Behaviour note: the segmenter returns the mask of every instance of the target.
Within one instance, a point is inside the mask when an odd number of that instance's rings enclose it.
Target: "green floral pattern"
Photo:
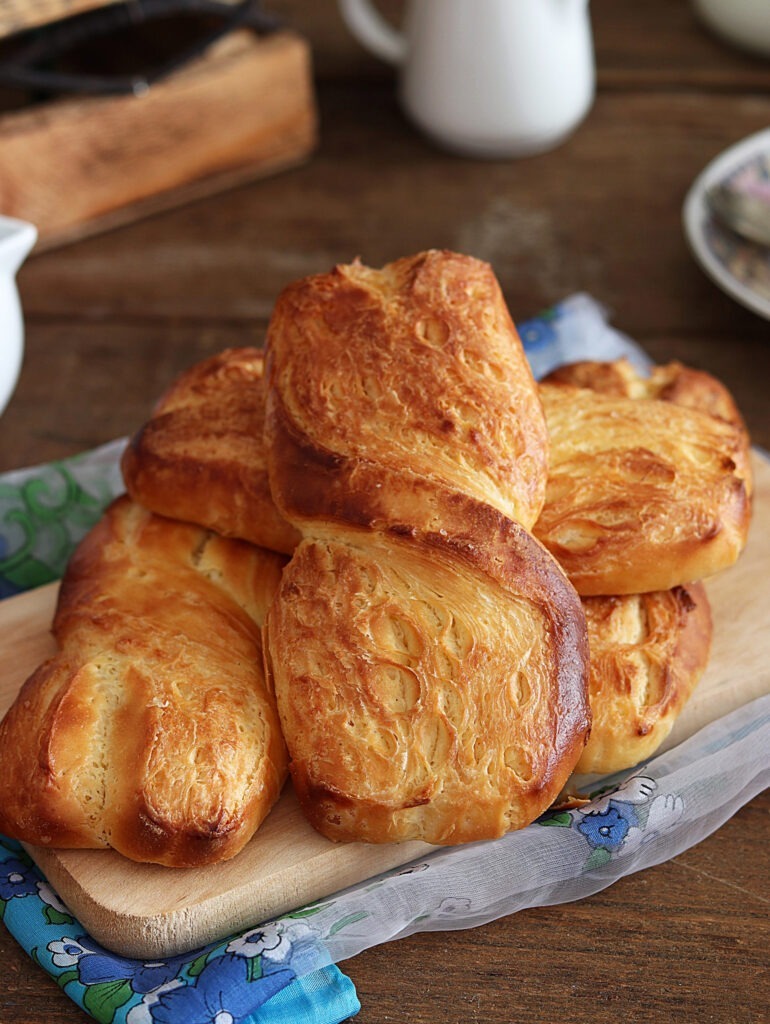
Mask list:
[[[75,546],[98,520],[109,502],[123,490],[118,463],[122,442],[116,442],[92,453],[7,475],[0,479],[0,598],[11,596],[60,578]]]

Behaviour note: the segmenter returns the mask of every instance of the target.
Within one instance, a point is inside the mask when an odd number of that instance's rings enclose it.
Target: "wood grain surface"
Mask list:
[[[0,470],[65,456],[130,432],[144,419],[155,397],[181,368],[229,344],[260,343],[277,290],[297,275],[323,270],[358,253],[373,265],[428,245],[464,247],[493,261],[515,319],[523,319],[573,291],[588,291],[607,306],[616,325],[635,338],[660,362],[674,357],[717,374],[733,389],[756,443],[770,450],[770,324],[736,305],[706,278],[691,258],[681,227],[681,204],[694,177],[719,151],[770,123],[770,63],[728,49],[699,26],[687,0],[592,0],[599,87],[596,103],[579,131],[560,150],[520,162],[475,162],[441,154],[414,131],[397,108],[391,71],[355,47],[332,5],[303,0],[274,0],[269,4],[312,41],[320,107],[320,147],[307,165],[29,260],[18,279],[27,318],[27,355],[19,387],[0,423]],[[666,1022],[680,1020],[726,1024],[766,1024],[770,999],[770,899],[767,894],[770,796],[762,793],[701,845],[579,903],[528,911],[473,930],[415,936],[368,951],[343,964],[362,1000],[361,1023],[464,1024]],[[0,929],[0,1021],[18,1024],[84,1024],[87,1019]]]

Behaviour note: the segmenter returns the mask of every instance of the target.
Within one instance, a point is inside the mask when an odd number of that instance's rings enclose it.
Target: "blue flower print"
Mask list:
[[[36,884],[39,897],[46,907],[56,911],[59,915],[69,915],[69,910],[46,880],[38,880]]]
[[[583,866],[584,872],[602,868],[620,851],[621,857],[635,853],[641,846],[653,841],[665,831],[673,827],[684,813],[684,799],[676,794],[657,794],[658,783],[650,777],[640,775],[631,777],[618,786],[591,794],[589,803],[581,809],[563,810],[549,813],[537,820],[539,824],[574,829],[591,850]]]
[[[249,981],[249,960],[244,957],[227,953],[208,962],[193,984],[179,986],[160,993],[158,999],[148,1006],[153,1024],[177,1024],[180,1020],[188,1024],[237,1024],[248,1019],[251,1014],[296,977],[291,969],[280,970]]]
[[[53,925],[74,924],[74,919],[67,908],[47,881],[40,878],[37,882],[37,893],[42,905],[41,910],[47,923]]]
[[[620,847],[625,839],[631,825],[628,817],[622,816],[616,806],[611,805],[604,811],[587,814],[576,826],[592,847],[608,850],[614,850]]]
[[[37,879],[31,866],[16,858],[10,858],[0,864],[0,900],[7,901],[15,897],[23,897],[37,892]]]
[[[316,937],[316,931],[301,921],[278,921],[265,924],[246,932],[230,941],[226,948],[226,952],[247,958],[261,957],[263,974],[277,966],[283,967],[288,966],[302,944],[312,942]]]
[[[76,967],[79,981],[84,985],[89,986],[119,981],[128,981],[132,990],[137,993],[145,994],[164,985],[176,977],[180,970],[188,961],[189,957],[171,957],[161,962],[144,963],[111,953],[86,936],[80,936],[75,939],[67,938],[49,943],[48,948],[55,966],[63,968]]]

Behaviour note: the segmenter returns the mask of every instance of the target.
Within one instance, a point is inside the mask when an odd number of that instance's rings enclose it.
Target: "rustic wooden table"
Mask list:
[[[332,4],[317,5],[308,0],[275,0],[271,5],[309,35],[316,54],[321,144],[306,166],[29,260],[19,277],[28,330],[26,359],[18,390],[0,424],[0,471],[66,456],[130,432],[144,419],[154,398],[183,367],[227,345],[260,342],[276,293],[289,280],[359,255],[372,264],[432,246],[466,251],[492,261],[515,318],[524,318],[575,291],[587,291],[609,307],[615,324],[635,338],[659,361],[676,358],[711,371],[732,387],[757,444],[770,448],[770,324],[734,304],[703,275],[689,254],[681,226],[681,204],[694,175],[723,148],[770,123],[770,63],[731,51],[699,28],[685,0],[593,0],[599,80],[597,101],[585,123],[560,150],[519,162],[475,162],[439,153],[406,124],[396,104],[390,71],[363,55],[346,34]],[[343,965],[360,992],[362,1024],[528,1020],[542,1022],[670,1021],[761,1022],[770,1020],[768,859],[770,798],[764,793],[698,847],[580,903],[525,912],[475,930],[419,935],[368,951]],[[0,1021],[17,1024],[73,1024],[87,1019],[0,929]]]

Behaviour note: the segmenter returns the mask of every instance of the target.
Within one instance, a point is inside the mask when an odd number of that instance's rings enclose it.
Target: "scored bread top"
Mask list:
[[[590,722],[586,693],[587,651],[584,616],[578,597],[552,558],[522,527],[485,505],[465,517],[474,527],[462,538],[424,531],[329,529],[320,537],[303,541],[286,570],[266,623],[267,661],[289,750],[294,787],[306,816],[320,832],[332,839],[383,842],[417,839],[436,844],[453,844],[493,838],[529,823],[555,799],[583,749]]]
[[[274,500],[285,517],[297,525],[316,516],[368,526],[405,520],[421,511],[425,528],[450,528],[451,510],[412,499],[415,486],[425,495],[434,489],[471,495],[530,528],[544,500],[548,450],[547,433],[537,390],[495,276],[487,263],[449,252],[431,251],[396,261],[378,271],[355,263],[290,284],[278,298],[268,330],[268,400],[266,426],[270,480]]]
[[[291,553],[300,536],[278,513],[270,494],[263,437],[265,402],[263,352],[253,347],[228,349],[191,367],[172,384],[156,405],[151,417],[131,440],[122,458],[122,472],[128,494],[152,511],[178,520],[195,523],[229,537],[236,537],[273,550]]]
[[[576,773],[602,773],[619,771],[636,765],[653,754],[667,736],[706,667],[712,636],[711,613],[705,589],[700,582],[646,594],[582,598],[587,621],[590,658],[589,696],[592,714],[591,735],[575,769]]]
[[[659,400],[640,400],[599,393],[570,385],[544,382],[540,387],[551,439],[551,456],[546,502],[533,532],[555,556],[582,595],[609,595],[661,590],[706,577],[734,563],[744,546],[750,519],[749,489],[742,466],[746,465],[745,437],[734,425],[702,411]]]
[[[282,556],[150,514],[125,497],[114,503],[77,549],[63,579],[53,629],[60,651],[29,678],[0,726],[0,831],[33,844],[85,848],[112,847],[129,858],[177,866],[204,864],[232,857],[248,841],[278,796],[286,775],[287,757],[273,698],[265,686],[260,627],[286,561]]]

